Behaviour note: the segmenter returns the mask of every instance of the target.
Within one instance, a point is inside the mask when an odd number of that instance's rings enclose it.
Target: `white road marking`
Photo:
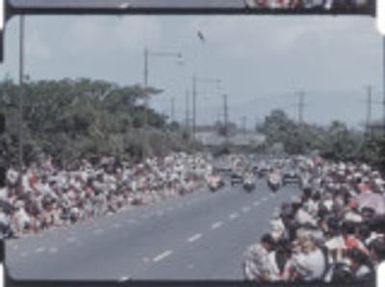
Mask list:
[[[250,211],[250,207],[246,206],[242,208],[242,212],[246,213]]]
[[[164,252],[154,258],[153,257],[153,262],[158,262],[164,259],[169,256],[174,252],[170,250],[168,250]]]
[[[262,200],[263,201],[267,201],[269,199],[267,197],[263,197]]]
[[[122,282],[130,280],[130,276],[123,276],[119,278],[119,282]]]
[[[232,219],[237,219],[235,218],[239,217],[238,213],[233,213],[229,215],[229,218]]]
[[[114,229],[115,228],[118,229],[122,226],[120,225],[122,224],[117,223],[113,224]]]
[[[255,206],[259,206],[261,204],[257,201],[256,201],[252,204]]]
[[[217,222],[213,224],[212,224],[211,228],[214,229],[216,229],[222,226],[223,224],[223,222],[219,222],[221,221]]]
[[[58,251],[59,250],[55,247],[51,247],[49,250],[50,253],[57,253]]]
[[[36,248],[35,251],[37,253],[41,253],[45,251],[47,249],[44,247],[38,247],[40,248]]]
[[[196,241],[202,237],[202,234],[198,233],[199,234],[196,234],[190,237],[190,239],[189,237],[187,241],[191,243],[192,242]]]
[[[163,216],[164,214],[164,212],[162,211],[158,211],[157,214],[159,216]]]
[[[100,228],[93,231],[94,234],[99,234],[103,233],[103,229]]]
[[[69,237],[68,239],[67,237],[67,242],[72,243],[76,241],[76,238],[74,237]]]

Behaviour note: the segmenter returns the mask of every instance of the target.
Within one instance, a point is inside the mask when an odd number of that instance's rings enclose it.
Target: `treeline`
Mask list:
[[[316,152],[326,158],[338,161],[366,162],[384,171],[385,169],[385,138],[382,132],[372,132],[368,134],[358,130],[349,129],[345,123],[338,121],[334,121],[327,127],[323,127],[315,125],[304,123],[299,124],[288,117],[284,111],[280,110],[273,110],[261,125],[257,126],[257,130],[266,135],[266,142],[264,148],[266,150],[279,143],[282,144],[285,153],[290,154],[308,154]]]
[[[19,128],[19,100],[22,93],[24,106],[22,131],[23,137],[24,157],[26,161],[34,161],[45,155],[51,155],[59,159],[72,159],[104,155],[115,156],[136,161],[146,156],[164,154],[172,150],[186,150],[191,146],[187,135],[180,131],[177,124],[168,122],[166,116],[158,113],[152,109],[146,109],[143,104],[145,97],[157,96],[161,91],[153,88],[143,89],[140,85],[126,86],[120,86],[110,82],[85,79],[48,80],[31,82],[26,83],[22,89],[10,80],[5,80],[0,83],[0,111],[6,115],[6,133],[4,139],[6,143],[8,160],[15,161],[19,144],[18,132]]]

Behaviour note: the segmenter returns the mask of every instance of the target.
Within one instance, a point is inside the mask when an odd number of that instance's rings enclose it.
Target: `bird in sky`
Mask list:
[[[206,39],[203,33],[199,30],[198,29],[197,35],[202,43],[205,43],[206,41]]]

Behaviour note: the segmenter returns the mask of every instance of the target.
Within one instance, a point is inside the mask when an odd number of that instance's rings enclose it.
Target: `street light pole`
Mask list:
[[[181,59],[183,54],[179,53],[169,52],[155,52],[151,51],[146,47],[145,46],[144,53],[144,80],[145,98],[145,102],[144,106],[145,108],[144,123],[144,127],[147,128],[149,124],[148,122],[149,120],[148,109],[149,111],[149,98],[150,96],[148,91],[149,79],[149,58],[150,56],[161,57],[165,57]]]
[[[146,47],[144,51],[144,94],[145,92],[144,105],[145,110],[144,113],[144,128],[147,128],[148,122],[148,113],[149,99],[149,95],[147,94],[148,86],[148,57],[149,53],[147,47]]]
[[[23,160],[24,147],[23,149],[24,142],[23,131],[24,97],[24,66],[25,44],[24,46],[25,22],[24,15],[21,15],[19,25],[20,25],[19,38],[19,83],[20,87],[19,98],[19,133],[18,135],[19,139],[18,160],[19,168],[19,172],[22,172],[24,159]]]
[[[175,97],[171,97],[170,100],[170,119],[171,123],[174,123],[176,121],[175,118]]]
[[[385,36],[382,37],[383,47],[382,49],[383,53],[383,68],[382,72],[383,88],[383,122],[382,126],[383,130],[383,134],[385,135]]]
[[[195,141],[196,131],[196,104],[197,90],[196,92],[197,86],[197,79],[195,74],[193,77],[192,94],[192,114],[193,120],[192,120],[193,138]]]
[[[224,121],[224,132],[226,146],[228,143],[228,124],[228,98],[227,94],[223,94],[225,95],[222,95],[223,99],[223,103]]]
[[[185,97],[185,119],[186,131],[189,132],[190,132],[189,129],[190,113],[190,97],[189,92],[190,91],[186,90]]]

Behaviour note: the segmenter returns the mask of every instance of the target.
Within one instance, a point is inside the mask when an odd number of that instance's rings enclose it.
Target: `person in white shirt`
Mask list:
[[[254,281],[263,282],[269,281],[272,276],[273,267],[271,264],[271,259],[268,258],[270,252],[272,252],[275,242],[270,234],[266,234],[261,237],[260,242],[250,246],[244,254],[244,261],[243,265],[244,273],[246,280],[250,280]]]

